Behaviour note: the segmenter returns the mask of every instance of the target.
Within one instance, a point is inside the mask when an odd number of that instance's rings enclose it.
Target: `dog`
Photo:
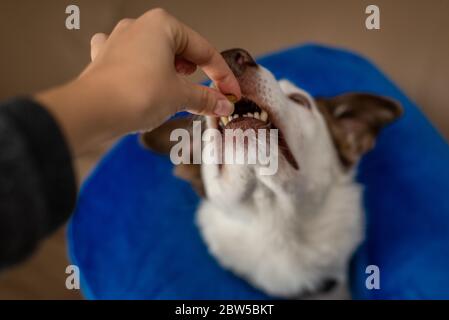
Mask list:
[[[233,116],[219,118],[207,116],[202,119],[206,128],[218,129],[221,133],[224,129],[275,128],[279,133],[278,171],[273,175],[259,175],[255,169],[258,165],[212,164],[181,164],[175,167],[175,175],[190,182],[195,189],[203,198],[196,215],[199,230],[210,252],[222,266],[244,278],[255,287],[272,296],[286,298],[294,298],[322,292],[346,284],[350,258],[364,237],[364,212],[362,204],[362,186],[356,182],[354,177],[359,159],[374,147],[376,138],[381,130],[401,116],[402,109],[399,103],[392,99],[367,93],[347,93],[331,98],[315,98],[287,80],[276,80],[270,71],[255,62],[249,53],[241,48],[223,51],[223,56],[239,82],[243,98],[237,102]],[[140,136],[144,145],[157,152],[168,154],[174,143],[168,138],[175,128],[188,128],[192,124],[190,119],[176,119]]]

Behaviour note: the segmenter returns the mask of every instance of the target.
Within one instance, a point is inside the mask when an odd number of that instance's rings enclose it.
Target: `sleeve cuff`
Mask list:
[[[75,176],[70,151],[63,134],[59,126],[49,112],[38,103],[28,98],[19,98],[5,103],[2,107],[2,111],[8,114],[13,123],[23,136],[25,143],[36,169],[43,187],[42,194],[44,194],[47,209],[45,234],[51,233],[68,219],[76,204],[77,188]]]

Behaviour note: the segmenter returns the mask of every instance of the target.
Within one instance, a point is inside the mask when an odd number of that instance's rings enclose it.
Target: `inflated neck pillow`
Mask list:
[[[401,120],[384,130],[377,141],[376,148],[362,159],[358,172],[358,181],[365,186],[364,197],[367,224],[366,240],[354,256],[351,266],[351,288],[354,299],[390,299],[449,298],[449,146],[415,105],[369,61],[351,52],[314,45],[308,45],[286,50],[258,59],[259,63],[271,70],[277,78],[286,78],[315,96],[332,96],[351,91],[369,92],[394,98],[402,103],[405,113]],[[174,177],[170,160],[142,149],[135,134],[122,139],[101,162],[82,188],[77,208],[69,227],[68,235],[71,259],[80,268],[82,291],[89,299],[263,299],[270,298],[231,273],[221,268],[209,254],[194,224],[194,215],[199,199],[187,183]],[[378,271],[380,288],[373,288],[371,275]]]

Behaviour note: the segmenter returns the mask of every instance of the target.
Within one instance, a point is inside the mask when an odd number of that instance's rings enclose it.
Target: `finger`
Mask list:
[[[93,61],[96,57],[99,51],[106,41],[108,37],[106,34],[102,33],[96,33],[91,39],[91,60]]]
[[[233,113],[234,109],[234,105],[222,94],[216,90],[205,86],[188,82],[184,82],[186,83],[185,88],[184,105],[187,111],[192,113],[201,115],[220,116],[227,116]]]
[[[135,19],[130,18],[126,18],[119,21],[114,28],[112,32],[117,32],[126,28],[130,26],[135,20]]]
[[[173,31],[175,34],[173,38],[175,42],[176,53],[185,59],[201,67],[206,74],[215,84],[220,91],[226,94],[232,94],[239,98],[241,97],[240,87],[236,78],[223,58],[217,50],[206,40],[196,32],[180,22],[175,21]]]
[[[195,64],[180,57],[176,57],[175,60],[175,68],[178,73],[186,75],[189,75],[195,72],[197,68],[197,67]]]

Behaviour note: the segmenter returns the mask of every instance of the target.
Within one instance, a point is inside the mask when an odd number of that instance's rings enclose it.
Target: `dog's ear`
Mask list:
[[[177,129],[184,129],[188,131],[191,139],[192,139],[192,127],[194,118],[190,117],[184,118],[173,119],[168,121],[152,131],[142,133],[140,136],[140,141],[143,146],[157,153],[165,155],[169,155],[172,147],[179,142],[174,141],[170,141],[170,133]],[[194,189],[200,196],[205,197],[205,192],[201,174],[201,166],[198,164],[192,164],[192,157],[191,159],[191,164],[180,164],[175,166],[174,171],[174,175],[190,183]],[[192,141],[190,141],[190,148],[192,145]],[[190,151],[191,157],[192,155],[192,148]]]
[[[187,129],[191,134],[193,119],[189,117],[187,118],[181,118],[173,119],[169,120],[160,126],[155,129],[151,131],[144,132],[140,134],[140,141],[143,146],[157,153],[164,155],[169,155],[171,148],[178,142],[174,141],[170,141],[170,135],[174,130],[179,129]]]
[[[350,93],[330,98],[317,98],[316,101],[318,107],[325,119],[342,163],[344,167],[349,168],[356,164],[362,155],[370,150],[374,147],[376,138],[382,128],[399,118],[402,114],[402,107],[397,101],[384,97],[371,94],[361,93]]]

